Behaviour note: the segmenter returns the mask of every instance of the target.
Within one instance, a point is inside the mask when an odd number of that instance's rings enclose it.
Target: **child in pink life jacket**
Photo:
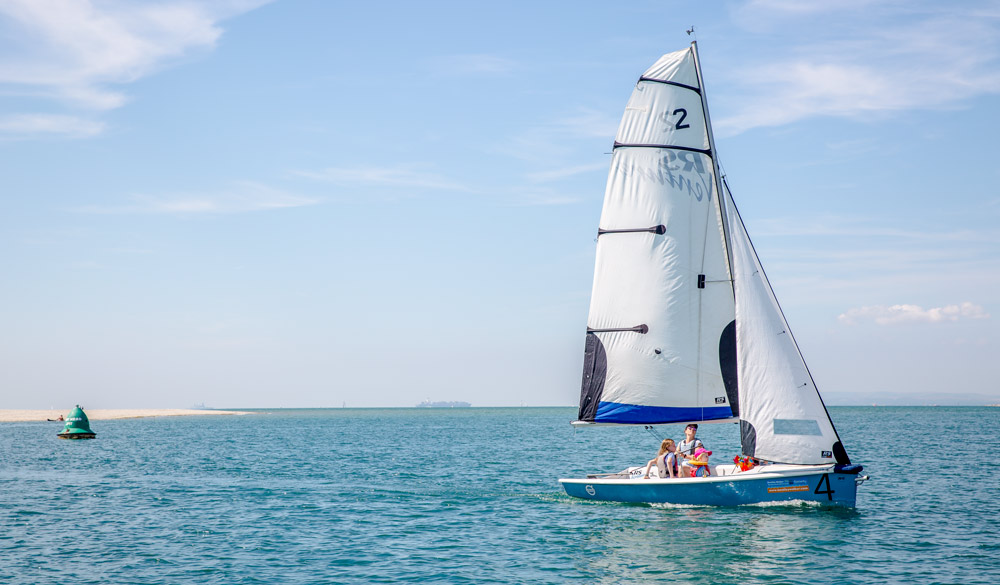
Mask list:
[[[685,464],[692,467],[691,477],[703,477],[711,475],[708,464],[708,458],[713,453],[702,446],[695,449],[692,458],[687,461]]]

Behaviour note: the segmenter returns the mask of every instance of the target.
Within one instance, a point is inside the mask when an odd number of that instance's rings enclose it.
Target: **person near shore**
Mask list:
[[[656,457],[648,462],[645,471],[643,479],[649,479],[652,466],[656,465],[660,478],[664,478],[668,477],[672,478],[679,477],[679,472],[675,452],[675,442],[669,438],[662,441]]]
[[[698,428],[697,424],[692,423],[686,426],[685,431],[685,439],[680,442],[677,446],[676,453],[680,464],[682,477],[690,477],[693,470],[691,466],[687,465],[688,460],[693,459],[696,449],[704,447],[701,441],[695,437]]]

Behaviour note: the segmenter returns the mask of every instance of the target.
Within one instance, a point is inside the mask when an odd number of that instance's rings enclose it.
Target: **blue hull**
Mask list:
[[[807,470],[736,474],[702,478],[656,479],[645,480],[641,479],[616,478],[560,479],[568,495],[589,500],[637,503],[663,503],[712,506],[734,506],[769,502],[808,501],[847,507],[855,507],[859,466],[852,466],[849,472],[842,473],[830,466],[818,469],[814,467]]]

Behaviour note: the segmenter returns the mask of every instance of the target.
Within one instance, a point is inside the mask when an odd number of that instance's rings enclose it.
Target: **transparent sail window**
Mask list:
[[[803,435],[822,436],[822,432],[819,425],[818,421],[813,419],[779,419],[775,418],[773,421],[773,433],[776,435]]]

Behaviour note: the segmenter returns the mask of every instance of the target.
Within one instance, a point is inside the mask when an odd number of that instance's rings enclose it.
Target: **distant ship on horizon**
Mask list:
[[[434,401],[426,400],[416,405],[419,408],[465,408],[472,407],[470,403],[462,401]]]

